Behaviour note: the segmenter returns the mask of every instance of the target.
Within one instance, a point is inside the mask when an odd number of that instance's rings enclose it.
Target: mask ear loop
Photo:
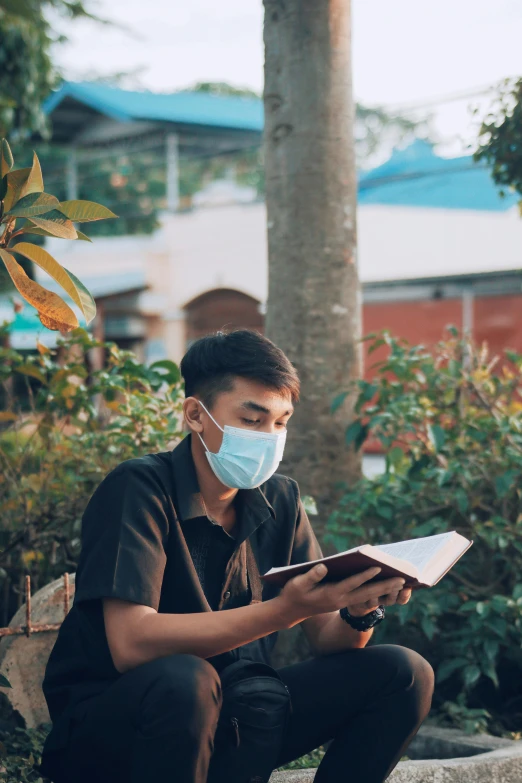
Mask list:
[[[209,411],[208,410],[201,400],[198,400],[198,401],[202,407],[218,428],[219,429],[224,433],[224,429],[220,427],[220,426]],[[198,436],[203,444],[205,448],[208,453],[212,453],[207,446],[204,441],[200,433],[198,432]]]

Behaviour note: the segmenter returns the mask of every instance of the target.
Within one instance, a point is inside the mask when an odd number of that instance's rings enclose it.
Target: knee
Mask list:
[[[427,660],[413,650],[397,645],[383,645],[375,649],[380,649],[380,661],[382,666],[388,666],[391,680],[399,692],[403,694],[412,706],[413,710],[419,713],[422,720],[428,714],[433,694],[435,678],[433,669]]]
[[[141,722],[150,726],[157,721],[165,727],[166,722],[173,722],[187,730],[193,729],[197,735],[207,723],[216,724],[222,702],[221,685],[217,671],[205,660],[192,655],[177,654],[158,659],[147,664],[147,687],[141,703]]]

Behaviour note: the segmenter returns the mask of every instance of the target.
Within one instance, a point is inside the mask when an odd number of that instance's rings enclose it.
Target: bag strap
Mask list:
[[[246,547],[247,573],[248,580],[251,593],[251,603],[262,603],[262,584],[257,564],[250,540],[247,538],[245,543]]]

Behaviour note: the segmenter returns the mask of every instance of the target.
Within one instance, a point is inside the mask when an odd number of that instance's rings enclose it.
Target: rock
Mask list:
[[[407,755],[412,760],[447,759],[467,757],[499,749],[505,747],[512,747],[513,741],[509,739],[497,737],[489,734],[477,734],[471,735],[459,730],[428,725],[423,725],[408,748]]]
[[[401,762],[388,779],[388,783],[522,783],[522,742],[508,741],[509,745],[490,752],[480,753],[474,756],[441,760],[437,759]],[[313,783],[316,770],[307,770],[276,772],[270,777],[270,783]]]
[[[13,688],[0,688],[1,699],[7,698],[13,708],[24,720],[27,727],[31,728],[50,721],[49,715],[41,687],[48,658],[57,636],[57,631],[46,631],[32,634],[28,637],[24,635],[8,636],[0,639],[0,671],[8,677]],[[64,617],[64,583],[62,577],[44,587],[32,596],[31,607],[31,624],[50,623],[60,623]],[[8,627],[24,626],[26,621],[25,614],[25,605],[22,605],[12,619]],[[69,576],[70,590],[70,606],[74,595],[74,574]]]

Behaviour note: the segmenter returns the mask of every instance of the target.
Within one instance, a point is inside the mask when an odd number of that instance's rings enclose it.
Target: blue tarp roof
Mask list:
[[[521,199],[517,194],[509,193],[502,197],[492,179],[488,168],[474,162],[472,156],[452,158],[443,158],[435,154],[432,143],[422,140],[417,140],[404,150],[396,150],[387,162],[359,176],[358,204],[371,204],[469,210],[504,211],[514,206]]]
[[[142,91],[129,91],[103,84],[86,82],[64,82],[62,86],[48,98],[43,107],[46,114],[51,114],[65,98],[72,98],[111,118],[121,122],[131,122],[135,120],[144,120],[245,130],[261,132],[263,128],[263,103],[261,99],[231,96],[218,96],[200,92],[187,91],[165,94]]]
[[[490,175],[488,168],[474,162],[472,156],[445,158],[436,155],[432,144],[424,140],[417,140],[404,150],[395,150],[389,160],[371,171],[360,174],[358,200],[361,205],[369,204],[469,210],[504,211],[516,204],[520,197],[511,193],[502,198]],[[136,120],[144,120],[204,126],[210,129],[225,128],[261,132],[263,128],[263,102],[259,99],[210,95],[205,93],[179,92],[170,94],[130,91],[98,83],[80,82],[65,82],[59,90],[51,95],[44,105],[46,113],[51,114],[65,98],[70,97],[120,122],[126,123]]]

